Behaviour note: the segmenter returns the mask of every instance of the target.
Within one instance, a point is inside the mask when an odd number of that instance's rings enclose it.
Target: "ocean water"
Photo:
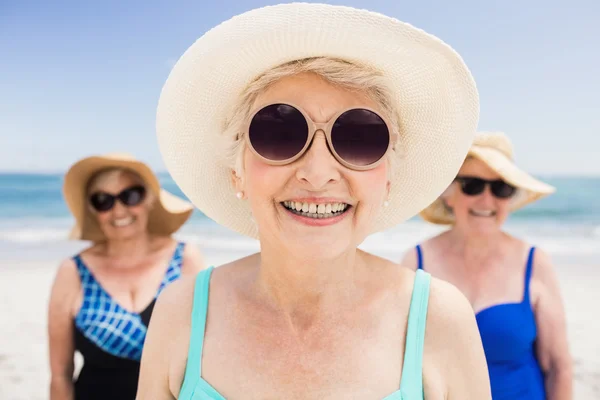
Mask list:
[[[581,254],[600,258],[600,177],[562,177],[558,178],[544,177],[543,179],[557,187],[557,193],[512,214],[505,227],[508,231],[544,248],[553,254]],[[63,200],[62,193],[62,175],[42,174],[0,174],[0,252],[21,251],[41,246],[47,248],[64,242],[73,221]],[[179,233],[179,237],[196,242],[202,247],[223,251],[247,252],[259,249],[256,241],[241,236],[219,226],[197,210],[190,220]],[[440,231],[439,227],[426,223],[416,217],[409,221],[388,231],[372,235],[363,243],[363,247],[376,253],[398,257],[409,247]],[[160,174],[162,186],[176,195],[184,196],[167,174]]]

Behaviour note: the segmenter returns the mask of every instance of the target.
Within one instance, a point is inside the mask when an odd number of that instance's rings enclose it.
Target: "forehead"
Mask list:
[[[95,176],[90,183],[89,190],[92,191],[96,191],[100,190],[109,192],[116,193],[125,188],[134,185],[143,184],[142,179],[132,172],[125,170],[114,170],[110,171],[102,172]]]
[[[367,107],[377,110],[378,106],[368,95],[365,91],[347,89],[330,83],[323,78],[313,73],[302,73],[297,75],[283,78],[273,84],[260,94],[255,101],[256,106],[266,105],[275,102],[288,102],[300,107],[316,122],[326,122],[339,112],[351,108]]]
[[[477,177],[489,180],[492,180],[500,178],[500,175],[498,174],[484,163],[484,162],[474,157],[470,157],[465,160],[459,172],[459,175],[465,175]]]

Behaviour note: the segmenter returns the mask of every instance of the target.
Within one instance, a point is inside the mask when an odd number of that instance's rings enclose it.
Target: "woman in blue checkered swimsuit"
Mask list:
[[[189,217],[192,211],[190,204],[162,190],[156,177],[146,165],[126,155],[108,155],[87,158],[73,165],[65,177],[64,190],[66,201],[77,222],[71,238],[90,241],[91,246],[74,257],[63,262],[58,271],[52,290],[49,311],[49,335],[51,374],[50,400],[85,399],[133,400],[136,395],[141,355],[147,329],[156,298],[164,288],[183,274],[196,274],[203,266],[200,254],[194,247],[174,240],[171,236]],[[83,356],[84,364],[79,373],[74,375],[74,356],[76,351]]]

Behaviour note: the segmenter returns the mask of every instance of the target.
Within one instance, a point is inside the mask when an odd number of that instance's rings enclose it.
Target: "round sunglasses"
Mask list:
[[[254,113],[246,130],[249,147],[257,156],[270,165],[285,165],[296,161],[308,150],[317,131],[324,132],[329,150],[339,163],[354,170],[368,170],[378,166],[390,148],[394,145],[397,135],[392,135],[389,125],[379,114],[367,108],[353,108],[342,111],[325,123],[316,123],[300,107],[285,103],[276,103],[261,107]]]
[[[117,200],[121,202],[124,206],[131,207],[139,205],[145,198],[146,194],[146,190],[144,186],[139,185],[127,188],[115,195],[100,191],[90,194],[89,201],[92,207],[98,212],[106,212],[112,209],[115,205]]]
[[[500,179],[496,180],[486,180],[481,178],[468,176],[458,176],[455,180],[459,182],[461,187],[462,193],[469,196],[475,196],[484,192],[485,189],[489,184],[492,195],[497,198],[504,199],[512,197],[516,193],[516,188],[513,186]]]

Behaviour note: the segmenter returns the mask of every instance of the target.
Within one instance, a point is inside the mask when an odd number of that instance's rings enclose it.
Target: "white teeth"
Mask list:
[[[112,221],[112,224],[117,227],[123,227],[131,224],[135,220],[131,217],[126,217],[128,218],[124,218]]]
[[[495,215],[495,211],[491,210],[478,210],[472,209],[471,212],[474,216],[489,217]]]
[[[282,203],[286,208],[310,217],[317,218],[331,217],[335,213],[344,211],[349,206],[344,203],[319,203],[321,204],[301,202],[286,201]]]

